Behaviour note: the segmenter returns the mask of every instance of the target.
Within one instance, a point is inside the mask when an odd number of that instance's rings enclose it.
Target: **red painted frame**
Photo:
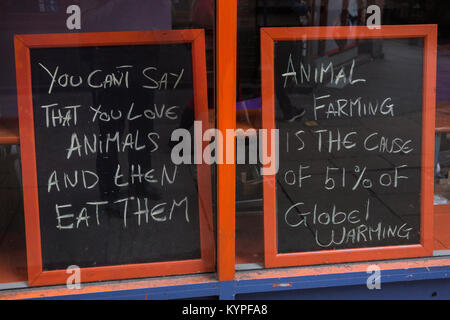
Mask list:
[[[18,35],[14,37],[18,97],[23,185],[23,192],[25,216],[28,271],[28,279],[29,285],[44,285],[65,283],[68,276],[65,270],[43,271],[42,263],[37,180],[31,78],[30,55],[30,48],[109,46],[179,43],[192,43],[192,54],[194,89],[194,98],[196,119],[202,121],[203,131],[209,128],[208,113],[205,48],[204,30],[191,29],[186,30],[148,31],[124,32],[57,34]],[[198,167],[198,184],[199,194],[203,195],[199,200],[199,214],[201,245],[201,258],[189,260],[120,265],[99,267],[81,268],[81,278],[83,282],[156,276],[208,272],[215,271],[215,244],[213,227],[211,189],[210,166],[201,163]]]
[[[397,26],[383,26],[379,29],[370,29],[365,26],[339,27],[301,27],[261,28],[261,65],[262,87],[262,127],[266,129],[275,129],[274,104],[274,41],[295,40],[360,39],[389,38],[407,38],[420,37],[424,38],[423,89],[422,151],[421,188],[421,243],[416,245],[407,245],[305,252],[279,254],[277,250],[276,219],[276,175],[265,175],[263,185],[264,191],[265,267],[273,267],[337,263],[342,262],[404,258],[410,257],[431,256],[433,249],[433,239],[434,147],[435,107],[437,41],[437,25],[399,25]],[[266,146],[270,152],[270,146]]]
[[[217,127],[223,134],[228,129],[236,129],[236,77],[237,45],[237,0],[216,0],[217,19],[216,24],[216,83]],[[235,180],[236,171],[235,164],[228,164],[225,162],[217,165],[217,225],[218,277],[220,281],[229,281],[234,280],[235,270]],[[226,160],[226,146],[229,144],[234,144],[234,137],[232,141],[228,141],[225,134],[222,141],[218,143],[218,157]]]

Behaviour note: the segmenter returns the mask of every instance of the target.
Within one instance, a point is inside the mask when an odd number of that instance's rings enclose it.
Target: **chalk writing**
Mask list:
[[[280,168],[277,177],[277,227],[278,251],[283,253],[400,244],[418,243],[420,230],[420,200],[421,96],[412,104],[399,97],[400,93],[409,92],[410,84],[406,85],[392,80],[392,75],[376,71],[387,62],[362,60],[357,54],[349,59],[343,54],[310,57],[298,48],[303,41],[281,41],[276,43],[274,48],[275,114],[276,127],[280,129]],[[294,121],[290,120],[300,107],[305,109],[305,114]],[[420,85],[422,80],[419,74],[410,81]]]

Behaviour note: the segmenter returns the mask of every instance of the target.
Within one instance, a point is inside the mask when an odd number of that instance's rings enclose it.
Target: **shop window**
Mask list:
[[[194,137],[194,120],[202,123],[202,132],[215,125],[214,17],[215,0],[95,1],[36,0],[27,2],[3,1],[0,5],[1,76],[0,83],[0,165],[1,169],[0,260],[0,289],[25,286],[64,283],[68,276],[67,269],[81,267],[81,282],[215,271],[215,167],[206,164],[172,163],[171,150],[181,141],[172,139],[172,133],[179,128]]]
[[[449,199],[447,184],[448,166],[445,153],[448,149],[446,111],[448,80],[448,70],[446,66],[449,26],[444,17],[450,12],[446,1],[368,1],[358,0],[338,1],[316,0],[256,1],[238,1],[237,127],[264,129],[270,121],[280,130],[280,168],[277,176],[267,182],[256,165],[237,165],[236,178],[236,270],[270,267],[267,255],[277,253],[319,252],[329,250],[405,245],[421,242],[425,225],[421,206],[426,203],[426,215],[433,218],[434,223],[425,227],[434,238],[427,240],[427,250],[418,255],[444,255],[449,253]],[[436,108],[436,124],[429,120],[424,131],[423,102],[429,92],[433,92],[434,78],[428,86],[423,83],[427,49],[423,37],[399,35],[381,39],[358,39],[350,35],[354,26],[363,26],[367,30],[376,30],[376,20],[383,26],[404,25],[403,32],[418,30],[413,25],[437,25],[437,48],[431,48],[430,54],[437,52],[436,101],[432,101]],[[364,223],[355,224],[360,233],[344,223],[331,228],[322,213],[342,212],[350,212],[360,196],[369,201],[357,211],[371,211],[374,215]],[[364,104],[382,106],[384,114],[357,114],[329,106],[350,97],[373,100]],[[436,134],[436,145],[427,147],[425,153],[436,151],[434,197],[434,210],[432,205],[431,164],[424,175],[423,138],[425,134],[429,143]],[[283,265],[301,265],[352,261],[350,250],[348,260],[335,258],[338,254],[319,260],[307,255],[287,262]],[[350,145],[364,145],[363,135],[373,137],[382,133],[386,146],[372,153]],[[319,31],[306,31],[306,27],[337,27],[345,27],[349,35],[347,39],[330,34],[317,39]],[[322,81],[320,66],[332,68],[335,76],[343,69],[342,80]],[[395,170],[406,178],[394,188],[386,186],[388,175]],[[392,141],[396,138],[410,140],[411,150],[394,151]],[[348,141],[340,146],[344,149],[332,151],[335,146],[326,144],[340,135],[343,139],[349,132]],[[386,106],[393,104],[396,119],[387,119]],[[348,72],[353,72],[353,79],[365,79],[352,87]],[[273,219],[267,219],[267,202],[272,204]],[[297,156],[288,154],[294,148],[307,150]],[[384,259],[378,255],[368,255],[358,260]],[[276,80],[264,85],[264,72]],[[321,137],[321,147],[331,149],[320,153],[317,134]],[[294,212],[290,220],[281,214],[290,210]],[[271,191],[270,198],[264,188],[265,180]],[[409,230],[409,235],[399,235],[400,229]],[[429,181],[425,190],[420,182],[424,179]],[[370,6],[379,8],[380,17],[372,10]],[[263,34],[272,46],[264,46]],[[334,101],[317,101],[317,97]],[[320,68],[315,79],[314,68]],[[265,70],[272,63],[274,69]],[[268,248],[267,237],[272,237]],[[371,234],[362,234],[362,228]],[[379,239],[374,235],[381,231]]]
[[[448,105],[448,23],[444,18],[450,9],[446,1],[395,0],[249,0],[237,1],[237,28],[236,103],[223,103],[223,93],[231,93],[230,87],[217,88],[218,113],[224,118],[216,118],[216,78],[221,79],[215,71],[215,60],[223,71],[234,63],[215,51],[215,0],[97,1],[35,1],[24,4],[6,0],[0,4],[0,37],[3,75],[0,79],[0,158],[1,170],[0,261],[0,289],[65,283],[68,269],[82,267],[86,281],[134,278],[216,271],[216,241],[219,236],[219,280],[231,280],[229,246],[235,240],[235,269],[240,270],[445,255],[450,254],[450,203]],[[234,124],[225,117],[236,112],[238,150],[244,148],[248,156],[279,153],[275,173],[265,173],[260,161],[228,164],[218,182],[215,164],[198,163],[196,135],[220,124],[223,129]],[[177,128],[193,138],[178,156],[191,164],[174,163],[172,155],[181,138],[170,139]],[[222,175],[235,166],[235,201],[223,202],[231,176]],[[251,130],[278,130],[278,142],[261,144],[260,132]],[[97,83],[91,82],[106,69],[114,69]],[[221,232],[216,232],[216,211],[220,212]],[[235,204],[235,220],[231,219],[227,207]],[[216,187],[219,191],[220,204],[216,205]],[[148,139],[140,145],[138,136]],[[235,222],[235,230],[226,229]]]

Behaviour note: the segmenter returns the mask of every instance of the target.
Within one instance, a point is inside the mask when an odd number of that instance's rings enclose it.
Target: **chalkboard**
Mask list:
[[[429,83],[430,55],[429,39],[424,35],[403,37],[384,25],[383,32],[370,32],[364,27],[353,32],[352,39],[344,39],[351,31],[347,28],[334,28],[327,38],[315,39],[320,28],[297,29],[297,36],[288,28],[284,28],[285,33],[275,29],[267,50],[273,50],[271,64],[273,72],[263,72],[263,90],[272,90],[263,107],[264,128],[277,129],[279,135],[278,154],[278,172],[265,182],[265,214],[271,217],[273,235],[265,238],[274,250],[275,259],[297,253],[311,253],[311,259],[296,260],[300,264],[317,263],[332,260],[346,261],[393,257],[381,254],[383,248],[420,249],[408,255],[424,255],[423,244],[429,231],[424,218],[431,219],[432,199],[425,194],[432,193],[432,175],[429,171],[434,124],[428,115],[435,109],[424,96],[434,84]],[[340,49],[332,52],[314,51],[320,41],[337,43]],[[368,248],[382,249],[371,257],[369,253],[361,255]],[[348,253],[346,257],[331,257],[339,251]],[[360,256],[349,254],[350,249],[359,249]],[[344,40],[335,34],[341,30]],[[402,257],[402,252],[398,250],[397,257]]]
[[[33,163],[25,162],[24,167],[32,166],[36,169],[35,180],[30,176],[29,184],[34,184],[38,206],[25,213],[29,217],[38,217],[40,253],[42,272],[64,270],[73,264],[81,268],[98,268],[100,278],[102,267],[146,264],[150,269],[138,272],[135,276],[197,272],[211,270],[213,254],[211,194],[208,167],[192,164],[175,164],[171,157],[172,147],[177,143],[171,140],[172,132],[177,129],[185,129],[192,133],[194,120],[207,119],[206,78],[202,31],[197,30],[155,32],[115,33],[119,43],[114,43],[112,33],[85,35],[81,41],[72,35],[53,36],[51,44],[38,47],[29,46],[29,54],[32,106],[20,105],[21,120],[32,121],[34,150],[24,149],[21,158],[31,157]],[[41,36],[22,36],[21,41],[31,43]],[[164,263],[179,263],[178,267],[165,271]],[[87,42],[100,39],[98,43],[83,45],[83,40]],[[29,140],[27,133],[21,132],[21,139]],[[115,278],[128,277],[118,272]],[[72,40],[72,46],[60,45]],[[209,125],[204,121],[204,130]],[[151,263],[160,263],[157,268]]]

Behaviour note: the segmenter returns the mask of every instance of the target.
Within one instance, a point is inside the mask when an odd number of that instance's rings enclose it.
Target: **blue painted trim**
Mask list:
[[[371,274],[364,272],[354,272],[356,273],[336,274],[330,274],[313,276],[291,277],[280,278],[243,280],[236,283],[236,294],[260,292],[279,291],[319,288],[327,288],[345,286],[366,285],[367,279]],[[420,280],[445,279],[450,278],[450,266],[443,267],[421,268],[407,269],[381,270],[381,284],[386,283]],[[290,286],[281,286],[274,287],[273,284],[289,284]]]
[[[59,296],[49,297],[43,299],[72,300],[97,300],[116,299],[125,300],[129,299],[138,300],[154,300],[177,299],[182,299],[200,297],[204,297],[219,296],[219,282],[210,282],[203,284],[197,284],[179,285],[171,286],[155,287],[140,289],[136,289],[113,291],[93,293],[79,294]]]
[[[446,300],[450,299],[450,279],[432,279],[430,280],[408,281],[384,283],[380,287],[369,290],[366,285],[344,286],[295,290],[277,291],[263,292],[237,295],[235,299],[254,300],[277,300],[281,299],[320,300],[326,299],[331,300],[393,300],[391,299],[422,300],[426,299],[433,300]]]
[[[235,281],[221,281],[220,284],[220,290],[219,299],[224,300],[234,300],[235,298],[236,291],[235,288]]]
[[[45,299],[62,299],[66,300],[81,299],[85,300],[100,299],[135,299],[139,300],[148,299],[181,299],[192,298],[215,297],[226,300],[234,300],[236,295],[245,294],[271,292],[276,293],[276,292],[318,288],[334,290],[340,287],[345,287],[366,285],[367,279],[371,274],[364,272],[355,272],[351,273],[329,274],[322,275],[243,280],[227,281],[213,281],[206,283],[169,286],[104,292],[61,296],[48,297]],[[404,283],[414,281],[427,280],[450,279],[450,266],[438,266],[440,267],[382,270],[381,271],[381,285],[389,283]],[[275,286],[281,284],[285,286]]]

